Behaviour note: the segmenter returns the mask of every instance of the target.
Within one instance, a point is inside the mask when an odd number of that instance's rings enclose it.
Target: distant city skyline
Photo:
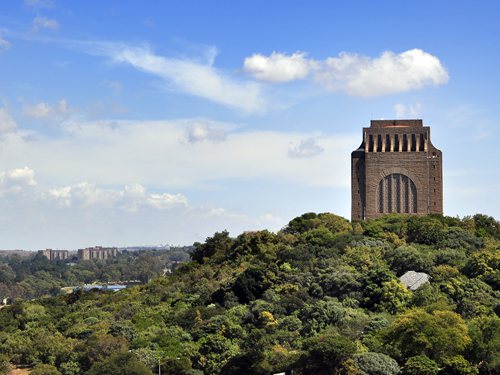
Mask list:
[[[226,228],[234,236],[246,230],[278,230],[294,217],[306,212],[330,212],[350,218],[350,152],[360,145],[361,127],[367,127],[372,119],[419,119],[432,128],[432,140],[443,151],[444,215],[461,216],[482,213],[500,218],[500,170],[498,166],[500,55],[497,45],[499,3],[495,1],[472,2],[318,1],[239,2],[203,1],[164,2],[144,1],[69,2],[54,0],[20,0],[0,3],[0,249],[78,249],[95,243],[117,247],[162,243],[189,245]]]

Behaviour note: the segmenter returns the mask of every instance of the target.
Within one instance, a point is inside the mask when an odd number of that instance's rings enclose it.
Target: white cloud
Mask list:
[[[40,119],[52,117],[65,116],[68,112],[68,107],[66,99],[61,99],[56,105],[52,106],[45,102],[41,102],[36,104],[30,105],[25,105],[23,109],[24,115],[28,117]]]
[[[37,185],[34,175],[34,171],[27,167],[22,168],[18,168],[6,171],[7,172],[0,172],[0,196],[6,193],[14,192],[15,193],[20,192],[23,190]]]
[[[180,206],[187,206],[188,202],[186,197],[182,194],[158,193],[148,193],[145,187],[139,184],[130,184],[125,186],[122,190],[109,188],[107,189],[100,187],[94,183],[86,182],[82,182],[75,185],[51,188],[46,191],[41,193],[42,197],[56,201],[59,206],[64,207],[80,206],[81,207],[94,206],[123,209],[132,212],[136,211],[140,208],[146,206],[161,210],[174,208]]]
[[[394,110],[396,114],[396,118],[400,119],[407,118],[417,118],[421,116],[421,111],[422,107],[421,103],[417,102],[417,103],[409,105],[405,105],[400,103],[395,104],[394,106]]]
[[[308,74],[313,61],[305,59],[305,53],[297,52],[289,56],[281,53],[273,52],[270,56],[266,56],[259,54],[255,54],[250,57],[245,58],[244,63],[244,70],[252,75],[257,79],[270,82],[286,82],[305,78]]]
[[[293,158],[309,158],[321,154],[324,150],[317,142],[316,138],[311,137],[301,140],[300,143],[289,148],[288,155]]]
[[[0,136],[4,134],[14,130],[18,127],[16,122],[10,114],[7,108],[6,107],[2,107],[1,109],[0,107]]]
[[[153,207],[159,209],[168,209],[177,206],[187,206],[187,198],[181,194],[174,194],[164,193],[162,194],[150,194],[147,198],[147,203]]]
[[[207,140],[217,142],[226,139],[226,132],[223,128],[210,124],[205,121],[195,121],[188,125],[187,133],[187,137],[188,141],[192,143],[199,142]]]
[[[217,69],[213,65],[215,57],[215,49],[211,48],[205,53],[207,61],[201,62],[194,59],[166,57],[154,54],[147,46],[138,47],[115,43],[91,42],[87,43],[70,43],[73,47],[82,48],[89,53],[108,56],[115,62],[130,65],[137,69],[160,77],[182,92],[207,99],[220,104],[247,112],[261,112],[266,110],[267,103],[260,85],[254,82],[235,79]]]
[[[310,74],[314,82],[328,90],[344,92],[356,96],[368,97],[419,89],[425,86],[444,84],[449,80],[449,76],[444,66],[438,58],[420,49],[412,49],[399,54],[389,51],[383,52],[380,57],[374,58],[352,53],[342,52],[336,57],[330,57],[324,60],[305,59],[305,53],[296,53],[289,56],[279,53],[273,53],[268,57],[257,54],[245,59],[244,69],[258,79],[273,82],[285,82],[303,78]]]
[[[7,40],[0,36],[0,51],[4,51],[9,49],[11,47],[11,43]]]
[[[450,77],[438,58],[419,49],[412,49],[399,54],[388,51],[384,52],[380,57],[374,59],[354,54],[342,53],[337,57],[328,58],[324,63],[322,68],[316,74],[315,80],[330,90],[344,91],[351,95],[362,96],[374,96],[407,91],[421,88],[428,85],[437,85],[446,83]]]
[[[37,31],[41,29],[47,29],[55,31],[59,29],[59,24],[57,20],[56,19],[52,19],[42,16],[36,16],[33,20],[32,24],[33,30]]]
[[[2,248],[25,248],[36,249],[48,247],[66,247],[71,249],[92,244],[128,245],[158,243],[188,244],[201,240],[229,224],[238,228],[238,232],[247,227],[253,227],[252,218],[217,207],[192,206],[182,193],[150,192],[141,184],[130,184],[122,188],[111,188],[89,182],[85,182],[64,186],[49,186],[43,183],[36,183],[34,169],[23,167],[0,172],[0,216],[2,240]]]
[[[3,140],[0,150],[0,158],[3,168],[13,168],[20,164],[29,165],[51,182],[63,186],[76,184],[82,181],[97,181],[106,186],[123,186],[137,180],[146,186],[165,186],[169,188],[189,188],[202,186],[213,181],[260,178],[266,178],[302,185],[345,187],[349,185],[349,157],[353,144],[359,143],[359,135],[321,135],[321,147],[312,141],[305,141],[313,134],[247,130],[227,133],[224,142],[202,141],[186,142],[186,128],[191,124],[204,121],[199,119],[171,121],[106,121],[84,122],[69,119],[61,123],[63,134],[55,138],[48,138],[35,134],[28,138],[16,131]],[[206,122],[210,125],[215,124],[221,129],[229,129],[235,125]],[[297,145],[291,154],[299,157],[289,157],[290,145]],[[305,157],[315,155],[314,159]]]

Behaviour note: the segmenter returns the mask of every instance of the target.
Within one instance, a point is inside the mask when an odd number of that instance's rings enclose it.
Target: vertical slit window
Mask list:
[[[382,137],[379,133],[379,135],[377,135],[377,152],[381,152],[382,150]]]

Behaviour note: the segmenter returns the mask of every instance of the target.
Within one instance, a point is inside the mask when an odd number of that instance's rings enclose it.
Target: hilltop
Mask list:
[[[34,366],[33,373],[70,374],[153,374],[160,364],[162,374],[268,374],[293,370],[301,374],[491,374],[500,372],[500,270],[500,223],[493,218],[480,214],[462,219],[449,217],[388,215],[378,219],[352,223],[331,213],[308,213],[294,219],[278,233],[263,231],[244,233],[234,238],[225,231],[216,233],[203,243],[195,243],[190,262],[183,264],[171,275],[157,277],[147,284],[118,292],[92,291],[16,303],[0,311],[0,350],[2,362]],[[428,273],[431,280],[415,291],[408,290],[398,279],[409,270]]]

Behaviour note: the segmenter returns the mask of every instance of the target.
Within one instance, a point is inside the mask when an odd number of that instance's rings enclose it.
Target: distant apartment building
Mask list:
[[[78,260],[104,259],[112,258],[118,256],[118,249],[115,247],[105,247],[98,246],[82,249],[78,249]]]
[[[69,255],[69,251],[67,250],[58,250],[47,249],[43,250],[39,250],[38,253],[44,256],[51,261],[60,260],[64,260],[68,259]]]

